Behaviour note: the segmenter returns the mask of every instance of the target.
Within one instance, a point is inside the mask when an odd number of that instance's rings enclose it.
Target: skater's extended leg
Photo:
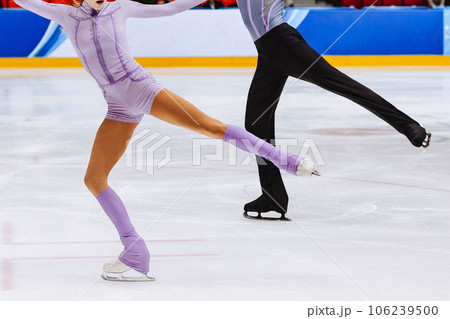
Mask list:
[[[420,147],[428,138],[426,131],[417,122],[370,89],[349,77],[340,71],[333,67],[312,48],[306,42],[298,32],[298,31],[287,25],[282,25],[278,27],[283,36],[277,38],[265,40],[264,46],[273,45],[278,48],[270,53],[270,60],[286,73],[292,76],[315,84],[329,91],[347,98],[362,106],[374,114],[388,123],[398,131],[406,136],[414,146]],[[268,42],[275,42],[272,44]]]
[[[178,126],[184,127],[204,135],[214,138],[222,139],[233,144],[244,151],[260,156],[274,163],[277,167],[285,170],[294,175],[309,176],[315,172],[313,162],[298,158],[294,155],[282,152],[272,145],[241,128],[231,125],[227,125],[206,115],[190,103],[173,93],[167,90],[162,90],[155,99],[150,114],[160,119]]]
[[[130,220],[124,205],[119,197],[108,185],[107,181],[109,173],[123,154],[132,135],[138,123],[127,123],[109,120],[105,120],[100,127],[97,133],[94,143],[89,164],[85,176],[85,183],[88,188],[97,199],[107,215],[113,223],[119,233],[120,239],[124,247],[123,251],[119,257],[120,261],[139,272],[145,274],[149,272],[149,262],[150,256],[144,241],[136,232]]]
[[[186,100],[174,93],[166,89],[164,89],[156,96],[149,114],[159,119],[177,126],[183,127],[209,137],[221,139],[225,133],[226,125],[219,121],[210,117]]]
[[[315,84],[327,90],[347,98],[362,106],[392,126],[399,132],[407,137],[414,146],[420,147],[427,137],[425,129],[422,128],[419,123],[398,109],[389,102],[365,86],[346,75],[332,66],[324,58],[319,58],[318,62],[305,74],[305,80]]]
[[[265,141],[275,145],[275,113],[282,90],[287,79],[286,75],[271,66],[264,57],[258,56],[258,64],[250,88],[248,95],[245,120],[245,126],[247,130]],[[271,162],[265,160],[257,156],[258,169],[262,193],[260,197],[244,206],[244,211],[266,212],[273,210],[277,211],[283,214],[287,211],[288,201],[288,196],[279,169]]]
[[[314,169],[314,162],[300,158],[294,155],[280,150],[249,132],[239,127],[231,125],[227,125],[225,134],[223,140],[232,144],[242,150],[262,157],[271,161],[276,166],[294,175],[310,177],[313,174],[319,175]]]

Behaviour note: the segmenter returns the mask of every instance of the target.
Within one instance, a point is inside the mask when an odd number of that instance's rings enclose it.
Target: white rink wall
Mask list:
[[[131,54],[138,57],[203,57],[256,56],[257,52],[250,35],[243,23],[239,10],[235,9],[225,10],[192,10],[169,17],[165,17],[149,19],[128,19],[127,24],[127,31]],[[49,57],[76,57],[76,54],[68,38],[61,46],[52,53]]]

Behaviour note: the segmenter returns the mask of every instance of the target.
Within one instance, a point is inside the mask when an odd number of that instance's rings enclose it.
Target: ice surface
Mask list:
[[[82,69],[46,70],[0,70],[0,300],[371,300],[448,300],[450,296],[450,143],[450,69],[410,68],[349,68],[344,71],[372,88],[434,133],[429,149],[416,149],[402,136],[358,105],[304,82],[289,80],[277,112],[277,133],[279,138],[298,139],[300,146],[308,137],[315,143],[325,164],[319,167],[322,178],[302,179],[283,174],[290,197],[289,212],[292,222],[269,222],[248,220],[242,216],[244,204],[260,195],[255,161],[245,165],[231,165],[225,148],[225,158],[220,161],[202,161],[200,166],[193,166],[193,139],[201,136],[146,116],[136,132],[149,129],[170,137],[170,162],[150,176],[127,166],[124,156],[113,171],[108,182],[121,196],[137,229],[148,242],[152,256],[150,274],[158,280],[153,283],[128,283],[106,282],[100,279],[102,264],[120,254],[121,246],[114,228],[96,201],[83,185],[83,177],[96,131],[107,110],[101,91]],[[243,126],[246,96],[254,70],[248,69],[155,69],[153,73],[166,87],[192,102],[208,114],[225,122]],[[248,160],[243,152],[238,152],[237,162]],[[163,148],[154,155],[163,159],[165,152]],[[300,147],[292,146],[288,150],[299,153]]]

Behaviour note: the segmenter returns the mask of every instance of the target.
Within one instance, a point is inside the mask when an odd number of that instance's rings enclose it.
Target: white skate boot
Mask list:
[[[133,282],[140,282],[155,281],[155,278],[150,277],[146,274],[143,274],[134,270],[123,263],[119,260],[118,260],[104,264],[102,278],[105,280],[110,281]]]
[[[314,168],[315,165],[313,161],[304,159],[304,160],[301,161],[297,169],[297,176],[307,177],[311,177],[311,175],[315,175],[320,176],[320,173],[316,170]]]

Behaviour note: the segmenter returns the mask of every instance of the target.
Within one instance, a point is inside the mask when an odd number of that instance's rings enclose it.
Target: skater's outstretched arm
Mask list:
[[[204,0],[176,0],[166,4],[158,5],[148,5],[133,1],[129,0],[119,0],[126,13],[124,14],[128,17],[143,18],[148,18],[168,16],[174,15],[181,12],[188,10],[204,2]]]
[[[70,6],[59,4],[52,4],[45,2],[41,0],[14,0],[17,4],[23,8],[28,10],[50,20],[57,22],[58,24],[62,24],[64,20],[64,12],[65,14]]]

